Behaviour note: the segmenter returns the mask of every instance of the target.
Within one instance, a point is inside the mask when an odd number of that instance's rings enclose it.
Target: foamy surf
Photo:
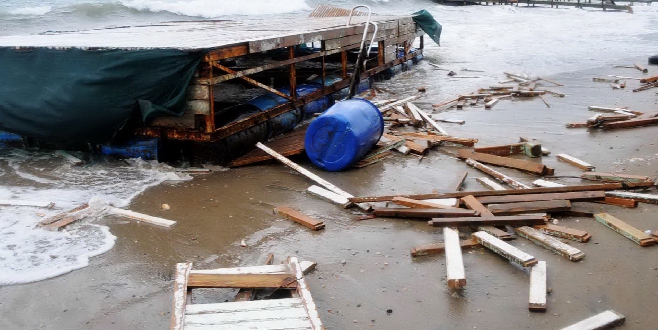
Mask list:
[[[273,15],[287,13],[291,13],[311,9],[304,0],[289,0],[285,1],[275,0],[253,0],[245,1],[223,0],[202,0],[180,1],[154,0],[128,0],[121,2],[123,5],[140,10],[146,10],[156,12],[161,12],[165,11],[181,15],[198,17],[211,18],[233,15]]]
[[[46,14],[52,10],[52,6],[37,6],[33,7],[23,7],[11,10],[7,12],[12,15],[23,16],[41,16]]]
[[[30,207],[0,206],[0,285],[34,282],[64,274],[88,266],[89,258],[108,252],[114,245],[116,238],[107,227],[94,223],[104,216],[108,204],[120,207],[126,207],[133,198],[149,187],[168,181],[190,180],[189,176],[176,173],[173,168],[164,164],[134,159],[126,161],[111,161],[79,167],[71,166],[63,159],[48,151],[38,152],[0,149],[0,178],[3,183],[0,193],[1,200],[25,200],[56,203],[53,210]],[[85,203],[90,203],[90,215],[78,223],[73,224],[58,232],[50,231],[36,227],[37,223],[47,217],[75,207]]]

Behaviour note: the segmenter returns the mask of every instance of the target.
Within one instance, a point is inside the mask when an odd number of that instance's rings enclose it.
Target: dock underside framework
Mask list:
[[[287,24],[302,24],[307,32],[282,33],[277,37],[260,38],[217,48],[209,51],[199,66],[195,77],[188,86],[186,112],[180,117],[161,117],[145,127],[138,128],[136,134],[140,136],[158,138],[163,140],[201,142],[210,143],[219,141],[240,132],[349,86],[350,82],[348,71],[351,65],[348,60],[349,53],[358,49],[364,32],[363,18],[353,17],[353,25],[346,25],[347,17],[304,18],[299,22],[291,22]],[[366,79],[393,67],[404,63],[422,54],[424,33],[411,17],[394,17],[374,16],[372,20],[378,25],[378,31],[373,40],[377,47],[377,55],[368,60],[366,71],[361,74],[361,79]],[[287,100],[287,102],[225,125],[219,123],[217,116],[218,112],[215,93],[221,92],[222,84],[230,81],[248,84]],[[314,73],[323,82],[318,90],[302,96],[296,94],[299,78],[296,66],[310,61],[320,62],[320,67]],[[251,77],[265,71],[285,69],[290,93],[286,93],[267,85],[263,79],[258,80]],[[286,54],[287,59],[265,64],[260,60],[258,66],[251,66],[238,71],[229,67],[238,59],[264,57],[274,52],[279,55]],[[329,60],[339,57],[341,79],[331,85],[327,76]],[[308,43],[320,44],[320,48],[307,55],[296,54],[296,49]],[[420,46],[416,49],[411,46],[418,37]],[[367,36],[367,41],[372,39],[372,27]]]

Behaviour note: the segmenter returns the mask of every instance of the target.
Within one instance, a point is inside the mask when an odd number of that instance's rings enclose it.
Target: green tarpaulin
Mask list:
[[[420,11],[413,13],[413,19],[430,38],[440,45],[440,36],[442,31],[442,27],[433,17],[427,10],[420,10]]]
[[[160,115],[183,115],[184,109],[186,88],[204,54],[200,51],[190,52],[173,49],[124,50],[114,49],[95,50],[74,48],[66,49],[42,48],[11,48],[0,48],[0,130],[27,136],[59,141],[94,142],[107,142],[129,119],[146,122]]]

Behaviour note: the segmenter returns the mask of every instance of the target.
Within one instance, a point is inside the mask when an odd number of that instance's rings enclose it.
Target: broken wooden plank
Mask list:
[[[647,176],[641,175],[635,175],[615,173],[591,172],[586,172],[579,176],[583,179],[595,181],[616,182],[653,182],[653,179]]]
[[[37,226],[42,227],[55,227],[59,228],[64,226],[74,221],[80,220],[83,217],[88,215],[87,212],[81,213],[81,211],[88,209],[89,205],[86,203],[72,209],[55,215],[44,219],[37,224]]]
[[[492,217],[495,215],[477,200],[474,196],[469,195],[461,198],[462,203],[468,208],[479,212],[481,217],[487,216],[488,217]],[[477,229],[488,233],[500,239],[506,240],[510,240],[515,238],[508,233],[495,227],[491,226],[478,226]]]
[[[535,186],[542,187],[562,187],[566,186],[566,185],[549,181],[541,179],[538,179],[534,181],[531,183]]]
[[[485,232],[475,232],[473,235],[478,242],[489,249],[511,261],[525,267],[533,266],[538,263],[536,258],[505,242]]]
[[[288,219],[298,223],[304,226],[317,231],[325,228],[324,222],[318,220],[310,217],[298,211],[288,207],[284,206],[279,206],[274,209],[274,212]]]
[[[653,88],[658,87],[658,82],[654,82],[654,83],[645,84],[639,87],[640,88],[633,89],[633,92],[638,92],[646,90]]]
[[[430,202],[425,200],[415,200],[403,197],[397,197],[393,198],[392,202],[399,205],[406,206],[411,208],[440,209],[455,209],[456,207],[449,205],[442,204]]]
[[[417,107],[410,102],[406,102],[404,106],[404,110],[406,111],[407,115],[411,120],[412,125],[416,127],[420,127],[424,125],[423,117],[420,115],[418,107]]]
[[[602,201],[598,201],[595,203],[600,203],[605,204],[612,205],[629,208],[636,208],[638,205],[638,201],[631,199],[612,197],[606,196],[604,200]]]
[[[184,326],[185,310],[186,308],[188,279],[192,268],[192,263],[178,263],[176,266],[176,271],[174,279],[174,294],[173,309],[171,315],[171,319],[170,328],[173,330],[183,330]]]
[[[502,173],[495,170],[490,167],[480,163],[477,161],[469,158],[466,161],[467,164],[483,172],[492,176],[498,180],[511,186],[517,189],[526,189],[530,187]]]
[[[404,145],[412,152],[415,154],[422,155],[426,154],[430,147],[426,145],[424,146],[412,141],[407,140]]]
[[[552,224],[546,224],[542,225],[538,225],[533,227],[539,230],[546,234],[553,236],[576,241],[581,242],[587,242],[592,237],[588,232]]]
[[[645,126],[654,125],[658,124],[658,117],[641,118],[639,116],[638,118],[622,121],[611,122],[603,123],[602,126],[605,129],[630,128]]]
[[[400,136],[410,139],[414,139],[425,140],[432,142],[447,142],[464,146],[469,147],[473,147],[478,141],[477,139],[463,138],[449,136],[429,134],[415,133],[408,133],[399,133]]]
[[[313,185],[306,189],[311,194],[329,201],[340,206],[344,208],[348,208],[349,206],[353,205],[347,198],[341,195],[335,193],[331,191],[315,185]]]
[[[377,209],[373,210],[373,214],[378,217],[412,218],[426,218],[449,217],[466,217],[479,215],[476,211],[455,208],[451,209],[440,208],[430,209],[406,208],[385,208],[381,209]]]
[[[622,315],[612,310],[608,310],[572,325],[564,328],[561,330],[598,330],[609,329],[616,326],[624,323],[626,318]]]
[[[311,172],[295,163],[259,142],[256,145],[256,146],[267,153],[275,158],[287,166],[295,170],[299,173],[303,175],[327,189],[337,194],[347,198],[355,197],[334,185]],[[364,205],[357,203],[358,207],[366,211],[373,209],[370,205]]]
[[[538,261],[536,265],[532,266],[530,273],[529,298],[529,311],[536,312],[546,312],[547,306],[547,266],[546,261]]]
[[[465,287],[466,283],[465,272],[458,230],[444,226],[443,231],[445,246],[445,252],[447,275],[447,283],[449,288],[454,289],[461,289]]]
[[[121,209],[114,207],[109,206],[107,210],[111,214],[118,215],[132,219],[167,228],[169,228],[175,225],[176,221],[166,219],[152,216],[132,211],[128,210]]]
[[[606,192],[602,191],[575,191],[577,192],[553,193],[534,194],[518,195],[496,196],[487,196],[477,197],[479,201],[483,204],[506,203],[531,202],[557,200],[584,201],[602,200],[605,198]]]
[[[630,240],[642,246],[648,246],[652,245],[656,243],[656,239],[640,230],[630,225],[625,222],[610,215],[606,213],[599,213],[594,215],[596,220],[601,223],[613,230],[619,233]]]
[[[489,204],[488,209],[495,215],[511,215],[523,213],[529,213],[546,212],[546,213],[567,211],[571,209],[571,202],[568,200],[547,200],[543,201],[523,202],[516,202],[500,204]]]
[[[473,148],[475,152],[490,154],[500,156],[507,156],[517,154],[524,154],[529,157],[538,157],[542,156],[541,144],[533,144],[525,142],[505,145]]]
[[[617,107],[617,108],[604,107],[598,106],[588,106],[588,110],[591,111],[596,111],[610,113],[617,113],[620,111],[633,114],[637,116],[643,115],[645,113],[638,111],[630,110],[626,108]]]
[[[583,123],[566,123],[565,126],[567,128],[586,128],[591,126],[591,124],[587,122]]]
[[[638,63],[634,63],[634,67],[638,70],[644,73],[648,73],[648,69],[644,66]]]
[[[50,209],[54,207],[56,203],[50,202],[33,201],[21,200],[1,200],[0,198],[0,206],[25,206],[29,207],[48,208]]]
[[[651,204],[658,204],[658,195],[649,194],[641,193],[637,193],[622,191],[606,191],[605,194],[609,197],[616,197],[620,198],[631,199],[641,202]]]
[[[67,160],[67,161],[73,165],[78,166],[84,164],[84,163],[85,162],[78,158],[63,150],[59,150],[55,151],[55,153],[61,156]]]
[[[411,255],[414,257],[423,256],[442,253],[445,251],[445,243],[432,243],[434,244],[429,244],[413,247],[411,250]],[[472,238],[467,239],[459,241],[461,248],[469,248],[478,246],[480,244]]]
[[[527,226],[523,226],[514,229],[521,236],[533,242],[572,261],[579,261],[585,257],[585,253],[576,248],[562,242],[554,237],[546,235],[539,230]]]
[[[428,224],[434,227],[466,227],[489,226],[499,226],[510,225],[515,226],[545,224],[545,216],[533,214],[531,215],[501,216],[471,217],[447,218],[435,218],[429,221]]]
[[[503,186],[490,179],[486,177],[480,177],[476,178],[476,180],[485,186],[491,189],[496,190],[506,190]]]
[[[556,156],[558,159],[573,165],[579,168],[589,171],[595,170],[595,166],[592,165],[577,158],[561,153],[563,154],[557,154]]]
[[[548,169],[544,164],[511,158],[479,153],[463,149],[458,151],[458,157],[462,159],[472,159],[479,162],[494,165],[515,169],[539,175],[543,175],[548,173]]]
[[[640,83],[646,84],[647,83],[651,83],[658,82],[658,76],[652,76],[654,77],[642,78],[640,81]]]
[[[463,185],[465,180],[468,175],[468,171],[464,171],[464,172],[459,174],[456,178],[447,188],[448,191],[457,191],[461,190],[462,186]]]
[[[287,273],[259,274],[213,274],[199,273],[196,271],[192,271],[189,276],[188,287],[209,288],[254,288],[258,289],[273,288],[295,288],[297,285],[295,278],[291,274]]]
[[[303,126],[265,143],[270,148],[283,156],[287,157],[304,153],[305,149],[304,139],[307,128],[307,126]],[[274,157],[259,149],[254,149],[248,153],[234,160],[227,164],[228,167],[236,167],[248,165],[274,159]]]
[[[259,290],[253,289],[240,289],[239,291],[234,298],[234,301],[249,301],[253,300],[258,291]],[[273,253],[269,253],[264,264],[265,265],[272,265],[274,257]]]

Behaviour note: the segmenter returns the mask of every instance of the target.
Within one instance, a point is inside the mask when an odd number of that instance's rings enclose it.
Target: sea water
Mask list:
[[[471,92],[476,87],[498,82],[503,71],[524,72],[535,75],[548,75],[614,64],[626,59],[658,53],[658,6],[635,4],[633,14],[595,9],[558,8],[515,6],[478,6],[456,7],[439,6],[428,0],[338,0],[334,1],[302,0],[63,0],[3,0],[0,4],[0,35],[28,34],[52,31],[91,29],[112,26],[139,25],[174,20],[269,18],[293,18],[307,15],[319,3],[328,3],[346,8],[359,4],[370,5],[377,14],[409,14],[420,9],[428,9],[444,27],[440,47],[426,39],[425,59],[447,69],[459,71],[460,75],[477,76],[477,79],[454,79],[445,84],[445,72],[423,63],[412,72],[415,84],[428,86],[433,91],[430,100],[449,99],[460,93]],[[113,247],[115,238],[107,227],[96,223],[103,215],[104,205],[128,207],[132,199],[149,187],[169,181],[189,180],[189,176],[181,176],[167,165],[138,160],[125,161],[97,159],[84,166],[73,166],[63,158],[49,151],[30,151],[0,148],[0,200],[55,202],[55,209],[0,206],[0,285],[36,281],[63,274],[88,265],[89,258],[104,253]],[[36,224],[44,218],[85,203],[92,203],[94,211],[91,217],[62,231],[52,232],[37,228]],[[408,80],[398,78],[387,82],[387,87],[404,90],[409,88]],[[482,72],[468,72],[461,69],[477,70]]]

